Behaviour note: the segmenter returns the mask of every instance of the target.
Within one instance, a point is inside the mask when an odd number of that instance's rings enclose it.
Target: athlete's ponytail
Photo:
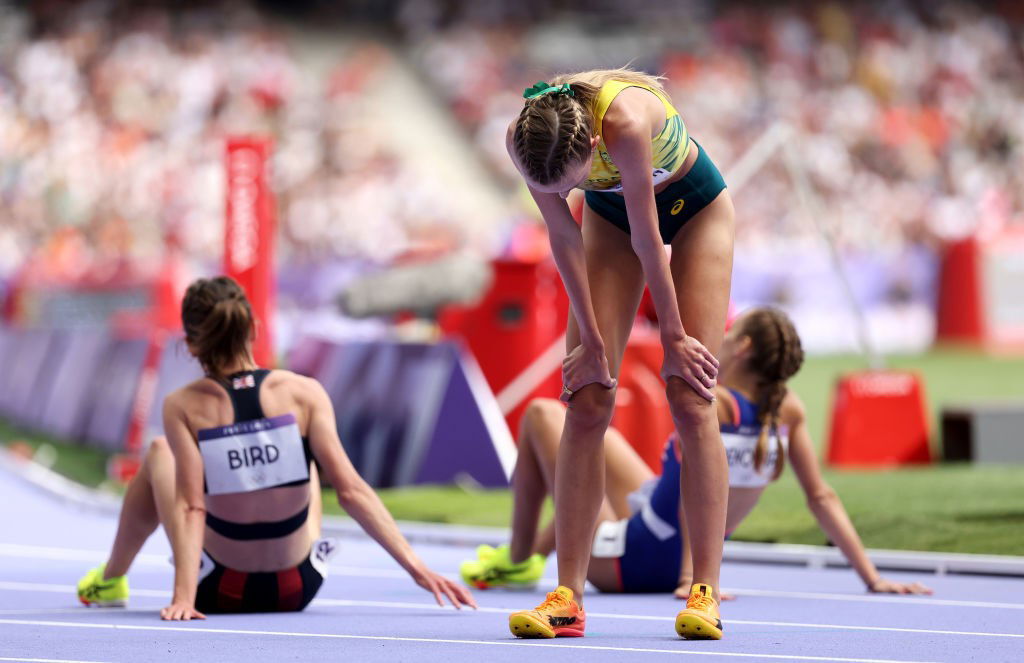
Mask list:
[[[231,278],[222,276],[210,279],[198,279],[189,286],[183,299],[181,316],[186,339],[206,373],[215,377],[223,377],[224,369],[241,358],[252,361],[250,343],[254,327],[254,321],[250,305],[242,288]]]
[[[804,359],[804,355],[800,339],[792,322],[785,313],[778,309],[765,307],[752,310],[743,316],[741,334],[750,338],[752,351],[748,361],[750,370],[758,377],[757,404],[761,429],[754,455],[754,468],[759,472],[767,459],[770,436],[778,436],[778,423],[779,409],[787,392],[786,381],[798,371]],[[780,447],[772,478],[776,478],[781,474],[784,464],[784,455]]]

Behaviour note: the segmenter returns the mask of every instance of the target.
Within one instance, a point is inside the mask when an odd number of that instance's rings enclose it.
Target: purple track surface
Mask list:
[[[859,661],[1024,661],[1024,579],[897,574],[900,578],[921,580],[936,588],[934,597],[916,598],[866,595],[852,571],[728,564],[723,569],[723,586],[739,596],[723,608],[726,638],[717,642],[687,642],[675,637],[672,621],[681,604],[669,596],[587,594],[587,638],[524,642],[508,635],[506,613],[537,604],[543,593],[477,592],[480,611],[440,609],[370,540],[345,538],[321,593],[305,612],[296,614],[220,616],[189,623],[161,622],[157,610],[167,603],[172,576],[166,539],[159,533],[150,540],[131,572],[132,599],[128,609],[88,609],[78,604],[72,587],[81,574],[104,557],[117,523],[110,517],[73,507],[0,470],[0,661],[218,661],[226,663],[264,661],[424,661],[457,660],[520,661],[557,656],[559,661],[653,660],[678,657],[712,660]],[[455,574],[460,560],[472,554],[471,549],[422,545],[417,550],[437,571]]]

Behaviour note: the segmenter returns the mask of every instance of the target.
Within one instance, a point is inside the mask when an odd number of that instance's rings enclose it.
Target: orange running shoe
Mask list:
[[[675,626],[677,634],[686,639],[712,639],[717,640],[723,638],[722,623],[720,619],[718,605],[713,596],[713,590],[711,586],[706,584],[697,583],[692,585],[685,609],[677,615]]]
[[[519,611],[510,615],[509,624],[511,633],[516,637],[527,638],[584,637],[586,616],[584,611],[573,599],[573,590],[560,585],[556,590],[547,594],[545,601],[532,610]]]

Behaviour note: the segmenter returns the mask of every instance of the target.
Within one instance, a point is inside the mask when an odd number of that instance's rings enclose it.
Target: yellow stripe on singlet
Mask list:
[[[633,82],[610,80],[603,85],[594,102],[595,131],[602,137],[595,151],[589,176],[579,187],[584,190],[601,191],[621,191],[621,175],[608,153],[603,137],[603,119],[610,105],[622,90],[631,87],[638,87],[649,91],[657,96],[662,102],[665,108],[666,116],[665,124],[660,133],[652,139],[652,170],[655,184],[667,178],[683,164],[689,152],[689,138],[687,130],[679,114],[662,92],[649,86]]]

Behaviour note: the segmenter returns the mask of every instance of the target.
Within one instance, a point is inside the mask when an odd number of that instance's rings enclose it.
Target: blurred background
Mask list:
[[[180,294],[191,279],[228,271],[244,282],[261,316],[261,361],[316,376],[333,395],[345,448],[400,518],[506,526],[511,502],[504,487],[519,417],[531,396],[556,396],[567,303],[548,251],[544,226],[504,151],[504,131],[521,107],[521,90],[556,73],[624,65],[667,76],[666,86],[689,129],[724,172],[738,211],[732,306],[778,305],[793,316],[810,357],[791,385],[803,398],[831,480],[870,547],[1024,554],[1024,81],[1024,6],[1016,2],[800,2],[455,0],[196,2],[0,2],[0,426],[0,440],[86,484],[117,489],[148,439],[160,432],[159,399],[199,374],[183,347],[177,318]],[[653,466],[670,424],[657,376],[660,357],[652,308],[643,306],[626,356],[615,423]],[[789,472],[734,538],[824,544]]]

